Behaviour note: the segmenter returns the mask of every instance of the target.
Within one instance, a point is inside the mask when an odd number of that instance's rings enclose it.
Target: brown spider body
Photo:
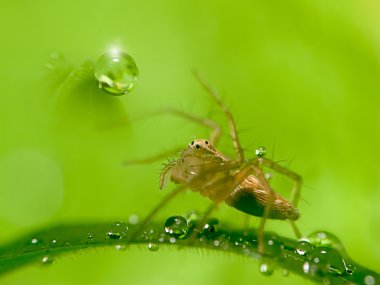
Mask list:
[[[247,214],[260,217],[264,216],[265,209],[270,203],[270,210],[266,218],[284,220],[297,220],[299,217],[299,212],[291,203],[276,192],[269,192],[256,176],[252,174],[244,174],[242,181],[238,179],[242,167],[238,167],[230,170],[217,170],[233,161],[228,159],[206,140],[198,139],[191,142],[186,149],[182,151],[179,158],[165,167],[161,176],[161,188],[163,187],[169,173],[172,181],[179,184],[186,184],[192,191],[197,192],[215,202],[225,202],[232,207]]]

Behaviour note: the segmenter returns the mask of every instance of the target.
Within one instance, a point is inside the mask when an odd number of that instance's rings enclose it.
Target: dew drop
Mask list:
[[[126,94],[132,90],[136,83],[138,76],[138,70],[135,62],[133,58],[129,55],[123,52],[119,51],[115,51],[103,54],[98,60],[95,67],[94,75],[98,82],[100,88],[108,92],[113,95],[121,95]]]
[[[48,256],[44,256],[41,258],[41,262],[46,265],[51,264],[55,263],[54,262],[54,260]]]
[[[259,266],[259,270],[263,275],[268,276],[272,275],[274,271],[274,267],[272,263],[268,261],[262,261]]]
[[[281,270],[281,274],[284,278],[285,277],[289,276],[289,271],[287,269],[283,268]]]
[[[176,242],[176,238],[172,237],[169,239],[170,243],[175,243]]]
[[[111,224],[111,228],[107,233],[106,237],[112,239],[116,240],[121,239],[126,237],[128,230],[128,226],[123,222],[115,222],[112,226]]]
[[[255,151],[255,154],[257,157],[261,157],[265,156],[266,152],[266,148],[262,146],[258,147]]]
[[[219,220],[214,218],[210,218],[203,227],[202,231],[200,232],[204,235],[208,236],[208,237],[213,235],[218,232],[219,226]]]
[[[299,255],[301,256],[305,256],[310,253],[313,249],[313,247],[308,241],[304,240],[300,240],[296,246],[295,248],[295,252]]]
[[[188,232],[188,225],[187,221],[184,217],[180,216],[170,216],[166,221],[164,227],[165,232],[168,234],[181,239],[186,237],[186,236]]]
[[[318,232],[314,232],[307,236],[307,238],[313,246],[318,247],[328,247],[333,248],[339,251],[342,255],[346,255],[346,253],[343,245],[341,241],[336,236],[331,233],[323,231],[316,231]]]
[[[148,245],[148,248],[149,250],[154,252],[159,250],[159,244],[150,242]]]
[[[31,240],[32,245],[33,244],[37,244],[38,243],[38,239],[34,238]]]
[[[346,267],[344,259],[341,255],[336,249],[327,247],[317,247],[312,250],[312,252],[308,255],[308,259],[310,264],[310,268],[308,274],[316,275],[322,277],[327,276],[327,273],[333,273],[336,275],[342,275],[346,273]]]
[[[139,220],[139,219],[138,215],[134,214],[130,216],[129,219],[128,218],[130,224],[134,225],[138,224]]]
[[[126,245],[122,245],[118,244],[119,245],[115,245],[115,249],[119,251],[125,251],[126,249]]]
[[[283,250],[283,244],[280,240],[279,242],[278,238],[274,235],[269,238],[270,239],[265,240],[263,246],[264,244],[263,252],[268,256],[278,256],[282,254]]]
[[[376,283],[376,282],[375,278],[371,275],[367,275],[366,277],[365,275],[364,282],[365,284],[368,285],[375,285]]]
[[[89,233],[88,233],[87,237],[89,240],[93,240],[93,234]]]

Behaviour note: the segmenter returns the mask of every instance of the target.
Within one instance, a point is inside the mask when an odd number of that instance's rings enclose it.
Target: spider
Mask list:
[[[302,178],[297,174],[269,159],[264,156],[264,151],[258,151],[255,158],[247,159],[241,146],[233,115],[221,99],[217,91],[212,88],[196,73],[196,77],[205,90],[222,110],[228,121],[232,143],[236,154],[236,159],[229,158],[216,149],[221,135],[221,129],[218,124],[208,118],[204,119],[177,110],[169,109],[165,111],[212,129],[209,139],[195,139],[181,152],[178,158],[166,164],[160,176],[160,190],[164,187],[169,179],[179,185],[160,202],[150,213],[140,225],[140,230],[151,220],[154,215],[179,193],[188,188],[212,200],[213,204],[205,213],[201,224],[202,228],[207,218],[215,208],[224,202],[230,206],[248,215],[262,217],[258,229],[258,252],[263,253],[264,226],[267,219],[289,220],[297,238],[302,237],[294,221],[300,217],[297,207],[302,183]],[[286,199],[272,189],[264,174],[263,167],[266,167],[291,179],[294,183],[291,201]],[[161,158],[166,154],[139,161],[139,163],[152,161]],[[201,230],[196,228],[195,232]]]

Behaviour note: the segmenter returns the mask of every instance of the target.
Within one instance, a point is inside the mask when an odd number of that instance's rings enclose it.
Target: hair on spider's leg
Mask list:
[[[224,103],[220,97],[217,91],[207,84],[204,79],[200,76],[198,72],[194,71],[194,75],[206,92],[211,95],[211,96],[214,100],[220,107],[226,116],[227,118],[230,130],[230,134],[232,141],[237,157],[238,161],[242,162],[243,160],[244,162],[244,152],[241,146],[234,118],[231,112],[227,106]]]

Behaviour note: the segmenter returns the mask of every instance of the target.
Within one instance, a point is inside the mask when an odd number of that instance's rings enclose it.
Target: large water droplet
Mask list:
[[[122,95],[130,92],[133,88],[137,80],[138,76],[138,70],[135,62],[133,58],[127,54],[123,52],[119,51],[114,51],[112,52],[103,54],[99,59],[96,64],[95,71],[95,77],[99,84],[99,88],[105,90],[113,95]]]
[[[166,221],[164,226],[165,232],[171,235],[181,239],[181,238],[185,238],[188,232],[188,225],[187,221],[184,217],[180,216],[170,216]]]
[[[123,222],[115,222],[111,227],[111,228],[107,233],[107,238],[118,240],[126,237],[128,230],[128,226]]]
[[[271,261],[266,260],[261,261],[261,262],[259,266],[259,270],[263,275],[268,276],[272,275],[274,271],[274,266]]]
[[[321,277],[327,276],[328,272],[333,273],[336,275],[342,275],[346,273],[346,265],[344,260],[341,255],[336,249],[327,247],[317,247],[308,255],[309,265],[308,272],[304,272],[313,275]]]
[[[154,252],[159,250],[159,244],[151,242],[148,244],[148,248],[149,250]]]
[[[305,256],[311,252],[312,252],[313,248],[313,247],[308,241],[304,240],[300,240],[296,246],[295,248],[295,252],[299,255],[301,256]]]
[[[265,156],[266,152],[266,148],[262,146],[258,147],[255,151],[255,154],[257,157],[261,157]]]

